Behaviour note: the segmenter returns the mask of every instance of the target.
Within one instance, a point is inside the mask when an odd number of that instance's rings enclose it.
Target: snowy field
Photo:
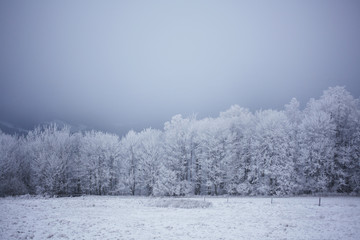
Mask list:
[[[125,239],[129,240],[152,239],[220,239],[318,239],[360,239],[360,198],[354,197],[322,197],[322,205],[318,207],[318,198],[308,197],[274,198],[272,205],[270,198],[230,198],[228,202],[226,198],[205,198],[209,205],[187,203],[186,199],[168,199],[129,197],[88,196],[72,198],[4,198],[0,198],[0,239]],[[190,200],[204,202],[204,198],[194,198]],[[180,208],[201,206],[205,208]]]

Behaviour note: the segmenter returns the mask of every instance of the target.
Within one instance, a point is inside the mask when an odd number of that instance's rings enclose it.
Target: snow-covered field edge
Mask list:
[[[87,196],[58,198],[26,195],[26,196],[0,198],[0,239],[147,239],[358,239],[360,235],[360,198],[339,196],[333,197],[322,196],[319,207],[319,196],[283,197],[235,197],[231,196],[209,197],[211,196],[171,198],[116,196]],[[210,205],[204,208],[204,202]]]

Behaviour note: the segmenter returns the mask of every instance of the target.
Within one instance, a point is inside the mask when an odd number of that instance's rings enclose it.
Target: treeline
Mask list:
[[[95,131],[71,133],[68,127],[59,128],[55,124],[36,128],[25,136],[11,136],[0,132],[0,195],[36,194],[65,195],[82,194],[111,195],[164,195],[175,196],[211,194],[258,195],[277,195],[319,193],[360,193],[360,116],[359,101],[341,86],[327,89],[318,100],[311,99],[304,110],[300,110],[298,101],[294,98],[282,111],[264,110],[253,113],[236,105],[224,112],[220,113],[219,117],[198,120],[194,117],[183,118],[180,114],[175,116],[170,121],[165,123],[163,130],[147,129],[140,132],[129,131],[121,140],[117,135]]]

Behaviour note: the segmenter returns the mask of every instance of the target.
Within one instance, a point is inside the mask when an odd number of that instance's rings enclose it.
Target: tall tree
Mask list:
[[[334,138],[335,136],[335,126],[331,120],[331,116],[323,111],[319,110],[318,102],[311,100],[305,110],[304,118],[300,127],[300,132],[299,136],[300,140],[301,155],[299,159],[299,176],[302,176],[302,189],[305,193],[322,192],[329,190],[329,183],[333,173],[334,166],[333,161],[335,146]]]
[[[140,177],[142,185],[146,190],[146,195],[155,195],[155,191],[154,189],[157,184],[159,180],[161,166],[163,166],[162,162],[164,159],[164,154],[162,140],[162,133],[161,131],[148,128],[139,133],[140,142],[139,151],[139,165]]]
[[[331,177],[329,185],[332,191],[345,192],[350,192],[353,190],[350,177],[352,171],[349,167],[358,161],[358,159],[354,158],[352,152],[357,146],[352,144],[356,143],[356,136],[359,123],[359,100],[354,98],[344,87],[337,86],[326,90],[317,102],[319,110],[325,112],[330,116],[331,122],[335,127],[335,148],[333,160],[333,164],[334,168]]]
[[[255,116],[256,120],[256,124],[254,136],[253,149],[254,168],[252,174],[252,182],[253,192],[260,194],[280,195],[287,194],[291,192],[293,182],[291,178],[293,170],[293,162],[290,158],[289,130],[289,124],[284,112],[269,110],[267,111],[258,111]]]
[[[194,136],[195,132],[193,127],[195,122],[195,118],[184,118],[183,119],[181,115],[177,115],[172,118],[170,122],[166,122],[164,127],[165,135],[165,152],[166,152],[169,169],[175,172],[177,181],[179,186],[179,190],[178,194],[181,195],[189,194],[194,192],[194,188],[192,182],[193,176],[192,171],[192,167],[194,163],[194,150],[195,146],[194,141]]]
[[[138,152],[140,144],[139,137],[137,133],[132,130],[127,133],[128,134],[122,138],[120,143],[121,153],[121,158],[123,162],[124,166],[122,173],[122,181],[124,188],[126,194],[125,188],[129,190],[131,195],[135,195],[138,189],[139,179],[140,174],[138,170],[139,166],[139,159]]]
[[[221,113],[219,117],[223,119],[227,122],[227,128],[226,156],[226,163],[227,167],[226,174],[227,182],[226,186],[228,194],[248,194],[250,190],[249,187],[249,175],[252,162],[251,155],[251,149],[252,137],[254,130],[253,118],[254,118],[253,114],[247,109],[242,108],[237,105],[235,105],[226,111]]]
[[[291,178],[294,180],[293,192],[295,193],[301,191],[301,187],[302,183],[301,174],[297,174],[301,171],[301,165],[299,161],[300,155],[300,143],[299,139],[300,131],[300,125],[302,121],[303,117],[303,113],[300,109],[300,103],[295,98],[291,98],[291,102],[285,105],[285,114],[287,118],[289,125],[289,138],[290,150],[289,154],[293,162],[294,168],[293,174]]]
[[[67,188],[69,183],[68,174],[73,169],[69,169],[69,165],[72,160],[72,156],[69,150],[70,144],[70,131],[68,127],[59,128],[56,124],[52,124],[39,127],[29,133],[27,137],[28,147],[28,153],[31,159],[32,179],[32,184],[36,187],[35,192],[40,194],[64,194],[68,192]]]
[[[87,193],[100,195],[107,194],[113,194],[118,191],[117,186],[119,179],[118,172],[119,174],[118,163],[120,160],[120,149],[118,136],[111,134],[93,131],[86,132],[82,140],[81,151],[81,155],[82,161],[85,167],[85,176],[83,176],[85,188]]]
[[[22,139],[15,136],[8,135],[0,131],[0,196],[24,194],[30,191],[29,187],[29,182],[30,168],[26,164],[24,157],[23,159],[22,146],[23,142]]]

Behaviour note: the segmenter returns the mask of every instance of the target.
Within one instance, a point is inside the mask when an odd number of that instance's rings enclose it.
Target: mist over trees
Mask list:
[[[354,98],[343,86],[326,89],[320,99],[311,99],[302,111],[299,107],[299,102],[293,98],[282,111],[272,110],[263,110],[253,113],[236,105],[232,106],[216,118],[197,119],[193,116],[185,118],[178,114],[164,124],[164,130],[146,129],[140,132],[130,131],[120,139],[118,135],[97,131],[79,132],[73,133],[66,127],[60,128],[54,124],[38,127],[24,136],[8,135],[0,132],[0,195],[40,194],[57,195],[89,194],[102,195],[152,195],[156,196],[213,195],[225,194],[242,195],[277,195],[323,193],[360,193],[360,115],[359,100]]]

